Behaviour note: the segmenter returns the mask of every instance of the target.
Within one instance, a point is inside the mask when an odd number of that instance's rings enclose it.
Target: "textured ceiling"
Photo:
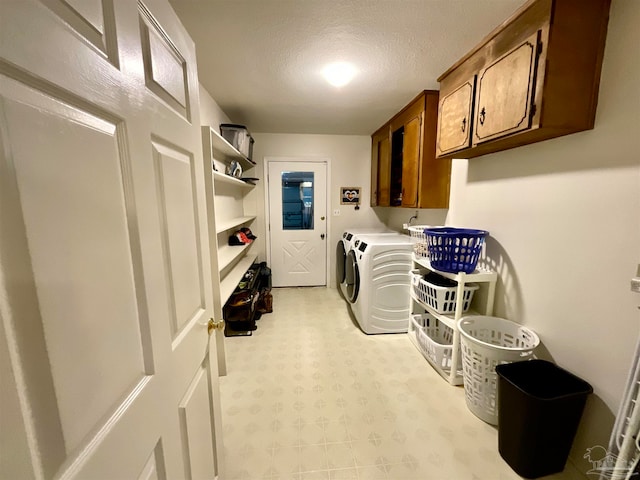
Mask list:
[[[169,0],[196,44],[200,82],[234,122],[244,124],[254,133],[371,134],[422,90],[439,88],[436,78],[514,12],[525,0]],[[322,66],[333,61],[348,61],[354,63],[359,72],[350,84],[341,88],[330,86],[321,75]]]

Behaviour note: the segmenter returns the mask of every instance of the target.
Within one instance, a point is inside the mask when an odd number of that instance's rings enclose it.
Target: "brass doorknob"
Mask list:
[[[224,320],[216,321],[212,318],[210,318],[207,325],[208,334],[211,335],[214,330],[223,330],[225,326],[225,324]]]

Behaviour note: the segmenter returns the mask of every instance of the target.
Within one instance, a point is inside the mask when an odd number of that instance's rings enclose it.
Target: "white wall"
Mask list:
[[[201,126],[210,126],[215,128],[219,133],[219,125],[222,123],[233,123],[207,91],[200,83],[199,86],[200,114]]]
[[[571,455],[575,467],[584,472],[593,467],[583,457],[587,447],[603,445],[606,449],[639,332],[638,295],[630,292],[630,282],[640,261],[640,162],[637,145],[640,133],[640,62],[636,51],[640,43],[640,2],[633,0],[613,0],[601,82],[595,130],[469,160],[455,160],[453,165],[451,202],[446,220],[448,225],[484,228],[492,233],[487,245],[487,258],[500,275],[496,301],[496,315],[512,319],[531,328],[539,334],[542,342],[541,356],[553,359],[556,363],[588,381],[596,390],[589,400]],[[389,218],[397,223],[408,215],[394,211]],[[435,213],[424,210],[420,214],[430,218]]]
[[[370,191],[370,163],[371,141],[369,136],[316,135],[298,134],[276,134],[254,133],[255,142],[253,159],[259,164],[253,170],[255,176],[261,178],[257,187],[247,199],[246,208],[255,211],[258,216],[258,230],[257,235],[262,238],[266,238],[264,200],[263,161],[265,157],[286,157],[292,161],[316,158],[328,158],[330,163],[328,183],[329,187],[327,210],[327,216],[329,231],[328,235],[330,286],[335,288],[335,247],[344,230],[348,227],[365,227],[384,226],[383,221],[369,205]],[[359,211],[354,206],[340,205],[340,187],[357,187],[361,187],[361,203]],[[263,249],[259,257],[266,260],[265,242],[261,242],[257,246]],[[335,208],[340,210],[340,216],[332,215]]]

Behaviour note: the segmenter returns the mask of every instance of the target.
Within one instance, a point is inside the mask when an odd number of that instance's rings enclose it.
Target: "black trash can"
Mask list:
[[[542,360],[531,360],[500,365],[495,368],[498,378],[498,415],[499,453],[515,472],[526,478],[535,478],[563,471],[572,445],[587,397],[594,390],[588,383],[550,362]]]

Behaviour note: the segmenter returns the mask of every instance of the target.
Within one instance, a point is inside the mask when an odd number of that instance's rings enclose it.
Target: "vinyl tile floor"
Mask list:
[[[335,288],[273,288],[273,313],[263,315],[253,336],[225,338],[228,373],[220,382],[223,423],[226,480],[318,480],[341,479],[368,480],[514,480],[519,478],[499,455],[497,445],[497,430],[474,416],[466,407],[463,388],[451,386],[427,363],[405,334],[365,335],[354,323],[345,302]],[[579,479],[585,478],[567,470],[562,474],[546,478]]]

